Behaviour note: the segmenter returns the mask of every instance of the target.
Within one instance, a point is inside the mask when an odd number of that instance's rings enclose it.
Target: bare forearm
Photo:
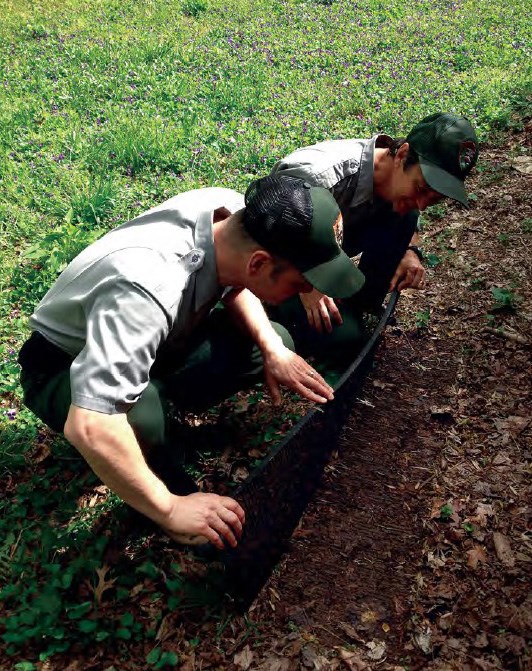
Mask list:
[[[235,290],[223,301],[230,312],[233,318],[245,331],[264,353],[283,346],[280,336],[276,333],[260,300],[250,291],[246,289]]]
[[[162,481],[149,469],[125,414],[107,415],[71,406],[64,430],[65,436],[80,452],[103,482],[127,503],[160,525],[171,538],[180,542],[191,543],[210,541],[222,550],[225,542],[235,547],[241,534],[245,516],[243,509],[234,499],[213,494],[197,492],[186,496],[178,496],[170,493]]]
[[[243,290],[235,294],[229,296],[225,303],[235,319],[243,326],[261,350],[264,359],[265,379],[274,403],[278,405],[281,401],[280,385],[286,386],[306,398],[312,401],[323,403],[333,398],[333,390],[325,381],[306,361],[286,347],[281,338],[274,329],[259,299],[248,290]]]
[[[138,443],[125,415],[106,415],[71,406],[65,427],[65,436],[78,450],[101,480],[114,492],[127,503],[159,524],[164,526],[172,507],[173,497],[164,484],[148,467]]]

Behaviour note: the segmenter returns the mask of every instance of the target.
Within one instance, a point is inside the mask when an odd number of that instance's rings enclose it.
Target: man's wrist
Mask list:
[[[407,247],[407,251],[412,251],[418,258],[421,262],[424,260],[424,256],[422,250],[416,245],[410,245]]]
[[[264,357],[275,354],[275,353],[285,349],[285,344],[284,346],[283,340],[280,335],[272,329],[273,333],[274,334],[267,338],[262,338],[261,340],[256,342]]]

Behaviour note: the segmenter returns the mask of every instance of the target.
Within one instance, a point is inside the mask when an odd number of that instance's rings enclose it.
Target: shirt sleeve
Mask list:
[[[169,316],[158,301],[140,285],[119,279],[113,286],[112,291],[103,292],[96,297],[87,319],[87,337],[85,346],[75,359],[71,367],[71,402],[76,406],[109,414],[125,412],[135,403],[149,382],[149,373],[159,346],[168,335],[171,325]]]

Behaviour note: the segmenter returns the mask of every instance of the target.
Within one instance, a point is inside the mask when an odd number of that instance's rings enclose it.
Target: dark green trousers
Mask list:
[[[148,449],[172,443],[173,409],[188,411],[203,411],[241,390],[249,387],[263,379],[263,362],[260,350],[236,325],[225,310],[215,309],[198,330],[184,353],[173,360],[168,356],[163,360],[157,360],[152,369],[148,386],[126,415],[142,446]],[[70,375],[71,357],[35,332],[22,348],[18,358],[21,368],[21,383],[24,393],[24,402],[40,419],[57,432],[62,432],[71,402]],[[286,329],[278,323],[271,323],[286,346],[293,350],[295,344]]]
[[[284,326],[291,336],[294,342],[296,351],[303,357],[315,357],[317,366],[326,378],[328,370],[333,371],[345,368],[356,356],[362,345],[366,342],[368,335],[365,328],[361,310],[350,300],[341,301],[337,302],[343,321],[341,326],[333,322],[333,329],[331,333],[319,332],[309,325],[307,315],[298,295],[279,305],[268,308],[270,319]]]

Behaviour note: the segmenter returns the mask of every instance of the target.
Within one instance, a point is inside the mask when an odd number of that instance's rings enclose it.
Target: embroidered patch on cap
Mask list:
[[[466,173],[470,170],[474,163],[477,152],[477,147],[475,143],[471,140],[467,140],[461,143],[459,151],[459,161],[460,169],[462,173]]]
[[[343,219],[341,213],[337,218],[333,226],[335,237],[337,243],[341,248],[343,241]]]

